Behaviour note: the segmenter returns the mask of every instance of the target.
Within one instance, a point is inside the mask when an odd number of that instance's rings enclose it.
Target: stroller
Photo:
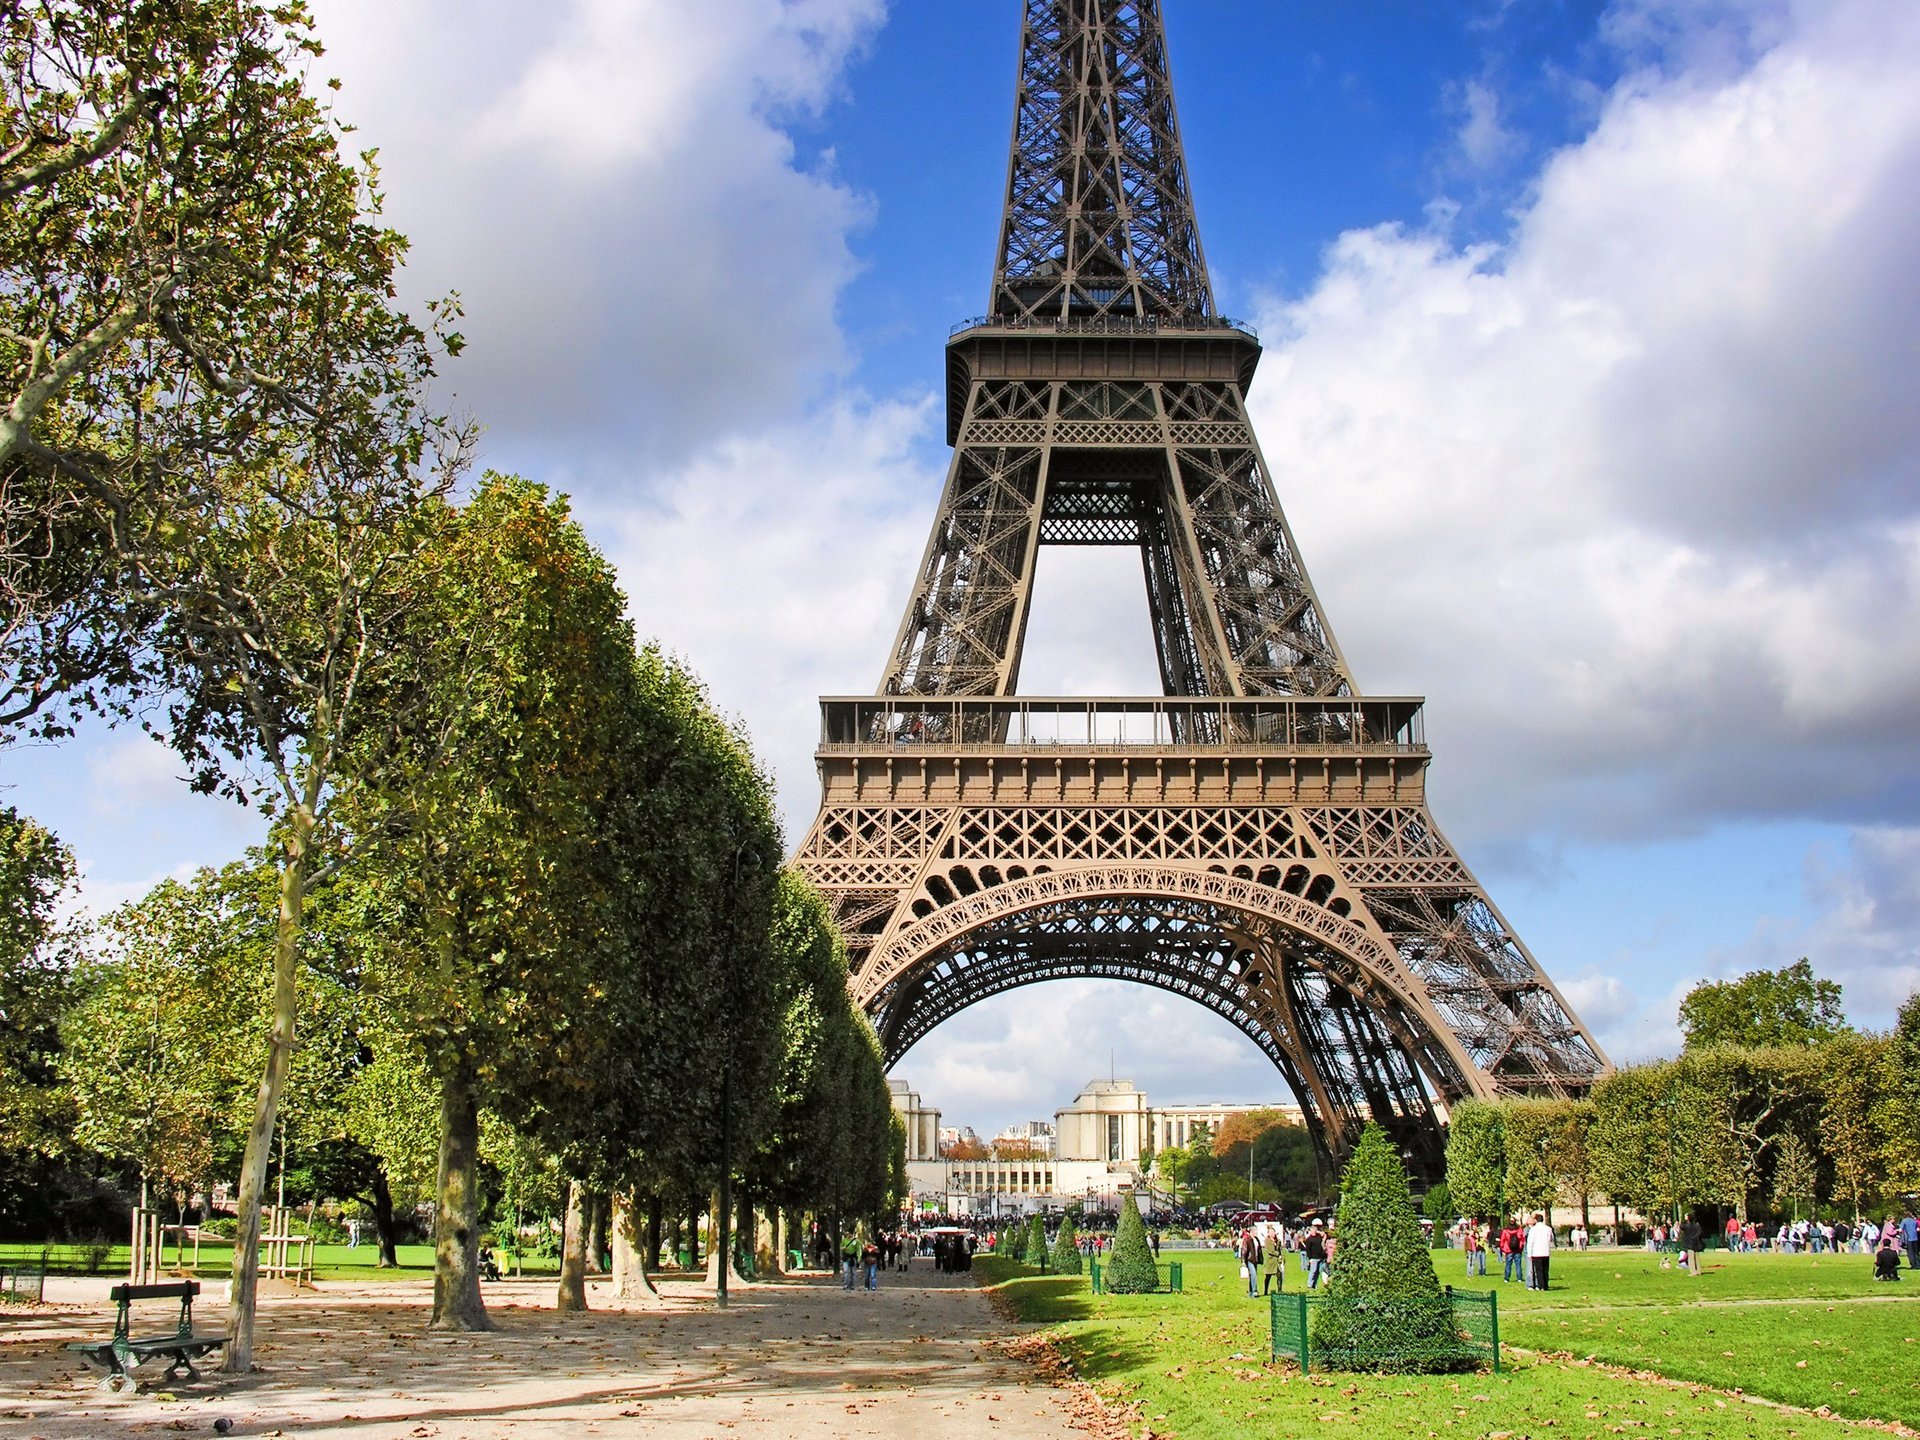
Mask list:
[[[484,1244],[479,1248],[478,1259],[482,1278],[489,1281],[499,1281],[504,1278],[497,1262],[493,1248]]]

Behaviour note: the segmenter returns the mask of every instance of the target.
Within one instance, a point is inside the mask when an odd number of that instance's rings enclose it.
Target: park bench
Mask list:
[[[198,1372],[191,1361],[227,1345],[229,1337],[221,1332],[194,1331],[191,1303],[202,1287],[197,1281],[144,1285],[124,1284],[114,1287],[109,1294],[118,1307],[113,1335],[109,1340],[70,1342],[66,1348],[81,1353],[90,1364],[105,1372],[102,1387],[116,1392],[137,1387],[133,1371],[154,1356],[172,1356],[164,1377],[198,1379]],[[137,1301],[178,1300],[178,1321],[172,1331],[137,1337],[132,1334],[132,1307]]]

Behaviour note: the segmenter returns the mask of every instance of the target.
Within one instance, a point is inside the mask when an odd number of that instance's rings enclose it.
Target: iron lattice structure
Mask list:
[[[1302,564],[1244,405],[1261,348],[1252,330],[1216,314],[1186,178],[1157,0],[1026,0],[1015,124],[990,314],[957,327],[947,346],[950,470],[930,538],[878,695],[822,700],[822,807],[796,862],[829,897],[849,945],[853,994],[875,1019],[890,1064],[942,1020],[991,995],[1054,977],[1117,977],[1183,994],[1227,1017],[1270,1057],[1305,1110],[1324,1154],[1338,1159],[1369,1117],[1385,1124],[1418,1169],[1439,1173],[1445,1108],[1467,1096],[1582,1093],[1607,1067],[1601,1050],[1435,825],[1426,805],[1421,700],[1360,695]],[[1015,693],[1039,546],[1124,544],[1140,551],[1164,696],[1033,699]]]

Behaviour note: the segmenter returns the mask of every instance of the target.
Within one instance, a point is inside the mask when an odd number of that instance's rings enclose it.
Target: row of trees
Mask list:
[[[1581,1100],[1520,1100],[1464,1103],[1452,1115],[1447,1155],[1449,1199],[1457,1213],[1489,1217],[1546,1207],[1562,1197],[1577,1197],[1583,1208],[1598,1195],[1652,1218],[1672,1219],[1700,1205],[1787,1218],[1823,1213],[1876,1217],[1920,1191],[1920,994],[1906,1001],[1890,1034],[1857,1033],[1840,1020],[1838,984],[1817,980],[1804,960],[1795,966],[1696,987],[1681,1008],[1686,1045],[1677,1058],[1618,1070]]]
[[[436,366],[461,348],[452,298],[419,327],[393,301],[404,239],[379,223],[378,172],[342,154],[339,127],[300,79],[319,44],[302,5],[203,0],[184,6],[42,0],[6,8],[0,147],[0,613],[5,733],[61,740],[87,715],[138,719],[180,754],[195,788],[253,805],[268,818],[271,844],[254,862],[161,891],[111,922],[81,966],[47,922],[67,862],[45,832],[13,816],[6,986],[35,991],[7,1011],[9,1145],[137,1145],[150,1175],[184,1179],[236,1125],[241,1141],[229,1366],[249,1365],[261,1203],[284,1106],[376,1160],[387,1188],[422,1171],[421,1127],[435,1135],[436,1326],[480,1326],[478,1177],[483,1111],[549,1156],[580,1193],[706,1193],[723,1140],[742,1179],[771,1199],[876,1206],[894,1179],[884,1082],[870,1033],[845,1002],[844,969],[824,909],[779,868],[782,847],[763,774],[684,668],[635,645],[611,571],[553,496],[503,475],[464,493],[476,427],[434,404]],[[163,1067],[183,1032],[215,1075],[215,1096]]]
[[[1296,1209],[1316,1202],[1323,1194],[1325,1182],[1309,1131],[1277,1110],[1256,1110],[1229,1115],[1217,1131],[1206,1125],[1197,1126],[1186,1144],[1143,1157],[1143,1165],[1185,1202],[1202,1207],[1226,1200],[1278,1203]]]

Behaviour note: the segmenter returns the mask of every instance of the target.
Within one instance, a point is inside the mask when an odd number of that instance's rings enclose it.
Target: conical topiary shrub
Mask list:
[[[1407,1373],[1432,1373],[1476,1368],[1477,1358],[1465,1347],[1421,1232],[1403,1166],[1382,1129],[1369,1123],[1343,1177],[1336,1229],[1337,1246],[1331,1276],[1312,1331],[1312,1354],[1329,1368]]]
[[[1017,1262],[1023,1260],[1027,1236],[1027,1227],[1012,1223],[1002,1232],[1003,1248],[1008,1257]]]
[[[1044,1220],[1038,1213],[1031,1218],[1026,1234],[1024,1248],[1024,1256],[1026,1263],[1037,1266],[1042,1264],[1048,1253],[1046,1240]]]
[[[1050,1256],[1050,1267],[1055,1273],[1077,1275],[1082,1273],[1082,1258],[1079,1248],[1077,1235],[1071,1216],[1061,1222]]]
[[[1115,1241],[1103,1274],[1104,1289],[1108,1292],[1126,1294],[1153,1292],[1157,1287],[1158,1279],[1154,1259],[1138,1208],[1130,1199],[1122,1199]]]

